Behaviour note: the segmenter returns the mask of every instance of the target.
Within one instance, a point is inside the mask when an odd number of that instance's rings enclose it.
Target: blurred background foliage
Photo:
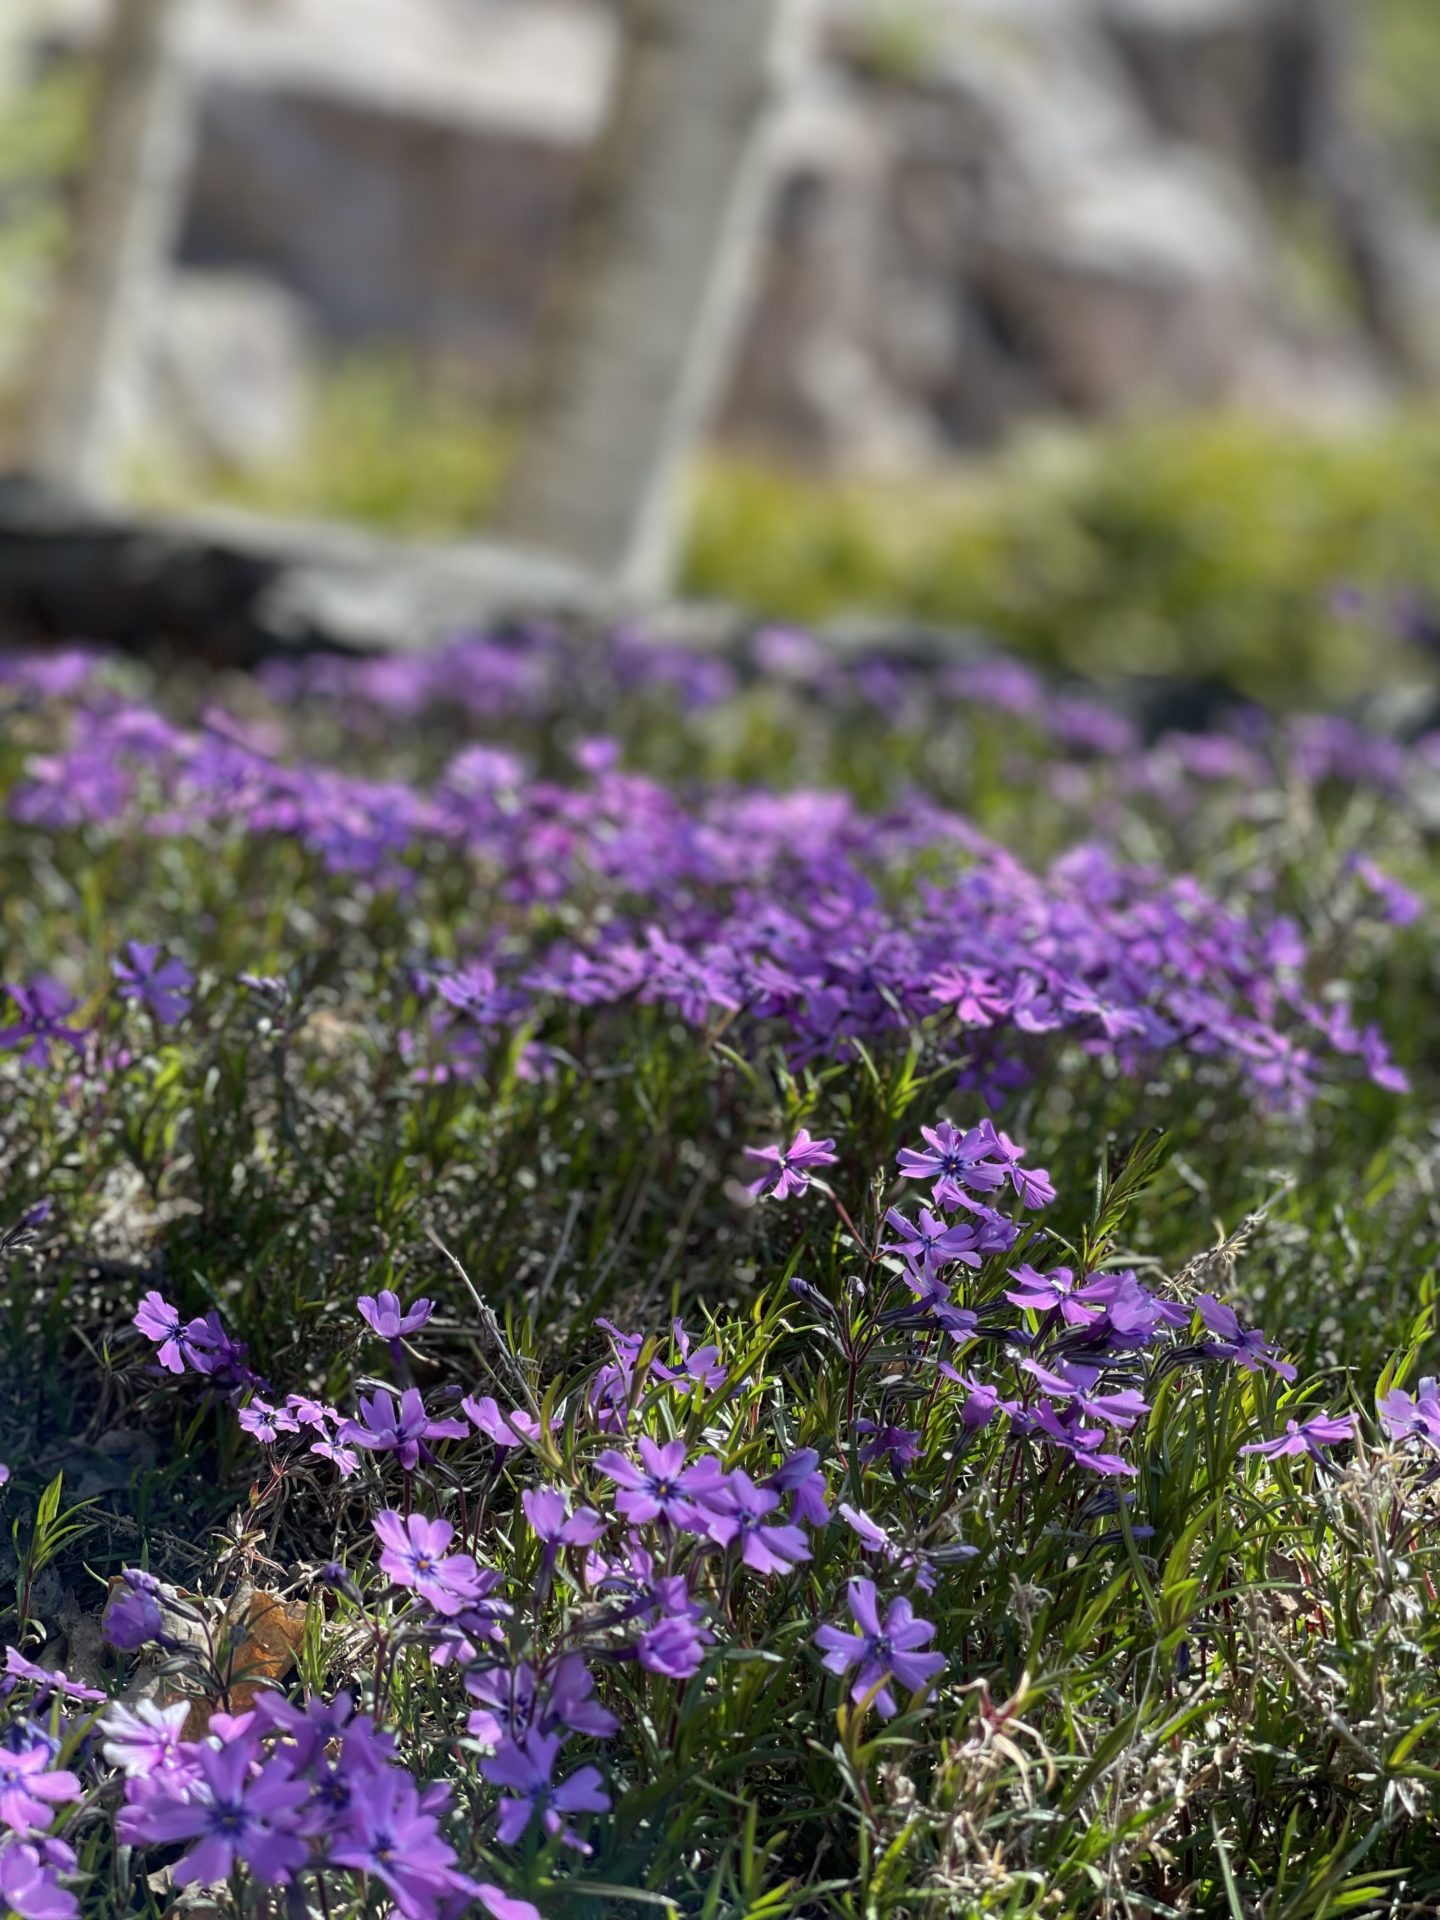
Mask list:
[[[861,477],[715,449],[702,471],[682,587],[794,622],[897,617],[935,626],[981,628],[1035,658],[1087,675],[1188,673],[1285,706],[1333,704],[1417,677],[1413,630],[1440,599],[1440,562],[1433,531],[1440,490],[1440,411],[1420,406],[1312,431],[1252,415],[1172,414],[1089,428],[1025,428],[993,454],[920,464],[896,478]],[[342,518],[401,535],[463,536],[483,529],[499,498],[516,438],[516,421],[472,383],[438,378],[397,352],[370,349],[327,357],[299,452],[267,468],[188,467],[149,445],[129,465],[134,496],[150,506],[205,499],[299,519]],[[84,60],[59,62],[19,96],[0,128],[0,443],[23,395],[22,344],[36,341],[83,145],[93,74]],[[1394,147],[1413,185],[1440,211],[1440,0],[1367,0],[1354,17],[1362,57],[1356,77],[1370,125]],[[1300,206],[1281,230],[1289,272],[1318,311],[1350,297],[1323,237]],[[899,7],[876,16],[871,59],[911,80],[929,55],[920,17]],[[1355,612],[1339,602],[1357,588],[1382,612],[1373,643],[1357,645]]]
[[[1413,650],[1403,644],[1355,646],[1355,617],[1344,589],[1362,589],[1375,605],[1419,605],[1440,587],[1440,559],[1432,532],[1440,489],[1440,414],[1421,414],[1339,436],[1297,434],[1291,426],[1242,417],[1156,421],[1099,434],[1027,442],[961,476],[895,483],[825,482],[756,466],[716,465],[703,484],[688,566],[688,585],[699,594],[732,597],[795,621],[819,622],[854,609],[900,610],[929,625],[979,627],[1037,659],[1100,678],[1123,672],[1222,679],[1248,695],[1286,705],[1350,699],[1414,672]]]

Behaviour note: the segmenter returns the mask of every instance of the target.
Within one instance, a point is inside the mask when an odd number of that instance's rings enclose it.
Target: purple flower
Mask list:
[[[63,1670],[47,1668],[29,1660],[13,1645],[6,1650],[4,1671],[8,1684],[0,1685],[0,1695],[13,1691],[16,1682],[24,1680],[36,1687],[36,1702],[56,1693],[67,1699],[98,1702],[108,1698],[103,1690],[92,1688],[70,1678]]]
[[[299,1431],[299,1423],[293,1413],[283,1408],[278,1408],[258,1395],[254,1395],[238,1415],[239,1426],[263,1445],[274,1445],[283,1433],[295,1433]]]
[[[1077,1285],[1071,1268],[1060,1266],[1043,1275],[1028,1263],[1022,1262],[1009,1272],[1018,1285],[1005,1293],[1006,1300],[1019,1307],[1043,1313],[1058,1309],[1064,1322],[1070,1326],[1081,1325],[1097,1317],[1104,1311],[1103,1304],[1094,1298],[1088,1285]]]
[[[929,989],[929,997],[940,1004],[953,1006],[956,1018],[962,1026],[989,1028],[1010,1009],[1011,997],[998,988],[991,975],[982,970],[951,966],[936,974]]]
[[[540,1911],[534,1904],[516,1896],[511,1895],[492,1883],[472,1883],[471,1890],[494,1920],[545,1920]]]
[[[539,1420],[524,1410],[503,1411],[493,1396],[466,1397],[460,1403],[463,1410],[479,1431],[487,1436],[502,1451],[535,1444],[539,1441],[541,1430]]]
[[[152,1342],[160,1343],[157,1357],[163,1367],[177,1375],[195,1365],[194,1351],[190,1343],[189,1330],[176,1308],[157,1291],[152,1289],[144,1297],[133,1318],[133,1325]]]
[[[498,1834],[504,1845],[516,1845],[537,1814],[547,1835],[560,1838],[564,1844],[586,1854],[592,1850],[565,1822],[574,1813],[607,1811],[612,1803],[595,1766],[584,1766],[558,1784],[551,1784],[561,1736],[531,1731],[520,1741],[507,1741],[481,1764],[486,1781],[508,1791],[498,1806]]]
[[[76,1920],[79,1910],[75,1896],[59,1885],[54,1864],[45,1860],[35,1845],[20,1841],[0,1846],[0,1907],[7,1908],[25,1920]]]
[[[750,1185],[747,1192],[757,1197],[764,1195],[779,1200],[803,1193],[808,1189],[810,1170],[837,1163],[833,1138],[815,1141],[805,1128],[800,1128],[788,1149],[775,1146],[743,1149],[747,1158],[771,1164],[772,1170]]]
[[[147,1292],[132,1321],[136,1328],[158,1346],[157,1358],[163,1366],[177,1375],[191,1369],[207,1376],[229,1374],[241,1378],[246,1377],[244,1345],[231,1339],[213,1311],[184,1322],[177,1309],[156,1290]]]
[[[0,1028],[0,1048],[29,1042],[21,1056],[23,1063],[42,1066],[50,1063],[54,1042],[62,1042],[79,1051],[84,1039],[84,1031],[65,1024],[66,1019],[80,1004],[49,976],[38,976],[28,987],[12,983],[2,983],[20,1017],[8,1027]]]
[[[420,1299],[408,1310],[403,1308],[399,1298],[392,1290],[381,1290],[377,1297],[361,1296],[356,1303],[360,1314],[375,1333],[381,1337],[392,1341],[419,1330],[428,1322],[434,1312],[434,1303],[427,1298]]]
[[[711,1343],[692,1351],[690,1337],[678,1317],[672,1324],[672,1334],[682,1362],[681,1370],[677,1371],[657,1361],[653,1367],[655,1377],[686,1392],[698,1385],[709,1391],[716,1391],[727,1379],[726,1369],[720,1364],[718,1347]]]
[[[692,1677],[702,1665],[706,1648],[714,1642],[715,1636],[697,1619],[684,1614],[665,1614],[641,1634],[636,1644],[637,1659],[642,1667],[662,1677],[678,1681]]]
[[[337,1438],[374,1452],[395,1452],[404,1471],[412,1472],[419,1463],[424,1441],[443,1437],[462,1438],[470,1431],[463,1420],[427,1417],[419,1389],[408,1388],[398,1402],[388,1389],[381,1389],[369,1396],[360,1396],[360,1418],[343,1420]]]
[[[902,1148],[897,1157],[901,1177],[934,1181],[937,1204],[953,1206],[959,1203],[959,1187],[981,1192],[994,1192],[1005,1185],[1008,1168],[992,1158],[991,1137],[979,1126],[962,1135],[948,1120],[941,1120],[935,1128],[921,1127],[921,1134],[928,1146],[923,1150]]]
[[[1213,1355],[1233,1358],[1244,1371],[1254,1372],[1263,1367],[1272,1371],[1287,1382],[1296,1380],[1296,1367],[1277,1358],[1277,1351],[1257,1329],[1243,1329],[1234,1311],[1209,1294],[1197,1296],[1196,1306],[1206,1327],[1217,1338],[1207,1344],[1206,1351]]]
[[[1128,1388],[1113,1392],[1094,1392],[1101,1370],[1098,1366],[1062,1361],[1052,1370],[1031,1359],[1020,1361],[1021,1370],[1033,1377],[1050,1398],[1070,1402],[1077,1414],[1127,1431],[1150,1410],[1149,1404],[1136,1390]]]
[[[683,1440],[672,1441],[662,1446],[642,1435],[637,1444],[641,1463],[638,1467],[618,1451],[608,1451],[596,1457],[595,1467],[618,1485],[616,1509],[634,1525],[645,1525],[659,1519],[676,1528],[705,1532],[709,1523],[696,1505],[697,1492],[714,1484],[716,1465],[708,1459],[695,1468],[686,1468],[687,1449]]]
[[[918,1223],[913,1223],[895,1208],[890,1208],[884,1217],[900,1238],[884,1245],[883,1251],[900,1255],[908,1268],[912,1290],[924,1295],[942,1267],[957,1262],[976,1268],[982,1264],[977,1250],[980,1235],[975,1223],[969,1219],[951,1226],[926,1207],[920,1210]]]
[[[866,1437],[860,1451],[861,1464],[869,1465],[880,1459],[888,1459],[893,1473],[900,1475],[920,1458],[920,1435],[917,1431],[891,1425],[881,1426],[872,1420],[863,1417],[855,1421],[855,1433]]]
[[[568,1496],[554,1489],[527,1489],[522,1493],[521,1503],[527,1519],[539,1539],[550,1547],[590,1545],[603,1534],[608,1523],[595,1509],[583,1507],[570,1515]]]
[[[466,1690],[480,1705],[471,1713],[467,1727],[472,1736],[492,1746],[520,1739],[534,1727],[544,1733],[566,1731],[606,1740],[618,1730],[619,1720],[594,1697],[595,1679],[578,1652],[563,1653],[542,1676],[523,1660],[515,1668],[496,1667],[470,1672],[465,1679]]]
[[[763,1484],[770,1489],[792,1493],[792,1518],[813,1527],[825,1526],[830,1518],[824,1475],[820,1470],[820,1455],[813,1448],[801,1448],[791,1453]]]
[[[192,1777],[198,1777],[194,1748],[187,1748],[182,1735],[191,1705],[183,1700],[164,1708],[152,1700],[141,1699],[132,1710],[116,1701],[99,1722],[104,1738],[103,1753],[109,1763],[128,1776],[144,1777],[183,1770]]]
[[[175,1869],[176,1885],[212,1885],[228,1877],[237,1860],[243,1860],[263,1886],[291,1881],[310,1853],[299,1829],[310,1782],[296,1778],[284,1758],[266,1762],[252,1777],[253,1747],[251,1740],[229,1740],[226,1746],[198,1748],[199,1778],[183,1785],[180,1792],[154,1790],[166,1777],[161,1776],[142,1797],[131,1797],[121,1816],[121,1837],[130,1841],[197,1841]]]
[[[161,1586],[151,1575],[141,1569],[125,1569],[119,1577],[119,1583],[111,1592],[102,1617],[102,1630],[107,1643],[120,1650],[131,1650],[166,1637],[165,1620],[160,1604]]]
[[[131,941],[125,947],[125,956],[113,962],[113,970],[122,998],[142,1004],[159,1026],[170,1026],[184,1018],[191,1008],[190,991],[194,984],[194,975],[186,964],[177,957],[163,957],[159,945]]]
[[[17,1752],[0,1747],[0,1823],[21,1834],[49,1827],[55,1806],[79,1799],[83,1790],[75,1774],[65,1770],[51,1770],[52,1749],[47,1739]]]
[[[1333,1416],[1317,1415],[1305,1421],[1287,1420],[1284,1434],[1269,1440],[1247,1444],[1239,1449],[1240,1454],[1256,1454],[1268,1458],[1309,1453],[1318,1460],[1324,1460],[1324,1449],[1354,1439],[1354,1415]]]
[[[1028,1418],[1017,1409],[1011,1416],[1018,1425],[1041,1434],[1054,1445],[1088,1470],[1109,1477],[1134,1476],[1138,1469],[1121,1455],[1106,1449],[1106,1433],[1104,1427],[1086,1427],[1077,1407],[1071,1405],[1061,1413],[1048,1401],[1041,1401]]]
[[[1389,1438],[1395,1441],[1417,1438],[1430,1448],[1440,1450],[1440,1389],[1434,1376],[1421,1378],[1417,1394],[1413,1396],[1396,1387],[1378,1399],[1377,1406],[1381,1421]]]
[[[380,1568],[393,1583],[416,1592],[437,1614],[455,1616],[484,1596],[493,1580],[488,1581],[470,1554],[446,1552],[455,1533],[451,1523],[412,1514],[408,1519],[389,1509],[376,1514],[373,1524],[382,1545]]]
[[[424,1920],[452,1910],[452,1904],[484,1892],[458,1870],[455,1850],[441,1837],[438,1816],[448,1797],[448,1789],[427,1789],[423,1796],[410,1776],[394,1766],[372,1773],[351,1775],[345,1832],[330,1846],[333,1863],[375,1877],[393,1898],[398,1912],[408,1920]]]
[[[910,1602],[901,1595],[891,1600],[881,1621],[876,1586],[867,1578],[854,1578],[847,1583],[847,1602],[857,1630],[849,1631],[827,1624],[818,1629],[814,1640],[824,1653],[823,1664],[831,1673],[844,1676],[853,1667],[858,1669],[850,1690],[853,1701],[860,1702],[877,1686],[874,1703],[883,1718],[892,1718],[898,1708],[887,1683],[892,1677],[911,1694],[930,1687],[947,1665],[943,1654],[920,1652],[935,1637],[935,1625],[916,1617]]]
[[[309,1452],[327,1460],[335,1467],[342,1479],[350,1479],[359,1469],[359,1457],[353,1448],[337,1440],[322,1437],[311,1444]]]
[[[768,1523],[781,1504],[781,1494],[757,1487],[745,1471],[737,1469],[718,1478],[704,1496],[710,1537],[723,1547],[739,1542],[742,1562],[756,1572],[771,1574],[789,1573],[795,1564],[812,1558],[801,1527],[786,1523]]]

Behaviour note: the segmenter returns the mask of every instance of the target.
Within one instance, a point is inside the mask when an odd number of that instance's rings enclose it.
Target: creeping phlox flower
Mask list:
[[[846,1598],[856,1629],[846,1630],[825,1623],[816,1633],[815,1642],[823,1651],[823,1664],[829,1672],[843,1676],[856,1669],[850,1692],[857,1703],[873,1693],[876,1709],[887,1719],[898,1710],[889,1684],[893,1679],[911,1695],[929,1688],[946,1667],[944,1655],[921,1651],[934,1639],[936,1628],[916,1615],[909,1600],[902,1596],[891,1598],[882,1619],[875,1582],[863,1577],[848,1582]]]
[[[72,1725],[84,1725],[71,1714],[72,1705],[102,1699],[103,1695],[35,1664],[12,1647],[7,1650],[0,1713],[0,1911],[17,1913],[24,1920],[72,1920],[80,1909],[68,1882],[77,1872],[76,1854],[55,1823],[84,1795],[85,1786],[73,1759],[61,1763]]]
[[[418,1300],[407,1310],[393,1291],[383,1288],[376,1297],[362,1296],[356,1301],[359,1312],[372,1331],[384,1339],[394,1341],[419,1330],[427,1324],[434,1310],[434,1303],[426,1297]]]
[[[13,1003],[18,1019],[0,1029],[0,1048],[24,1046],[20,1058],[25,1064],[43,1066],[50,1065],[55,1044],[62,1043],[77,1051],[84,1043],[84,1030],[65,1024],[80,1003],[50,976],[38,976],[27,985],[4,983],[0,987]]]
[[[1389,1438],[1397,1442],[1416,1441],[1426,1450],[1440,1452],[1440,1386],[1432,1375],[1420,1379],[1417,1393],[1413,1395],[1394,1387],[1377,1399],[1377,1409],[1382,1427]]]
[[[871,817],[847,793],[710,788],[682,795],[616,764],[611,741],[582,743],[565,785],[496,746],[468,745],[424,788],[255,751],[253,728],[212,711],[190,729],[134,702],[85,699],[88,683],[2,662],[30,688],[64,688],[74,704],[52,716],[57,750],[33,754],[10,802],[16,822],[45,832],[97,824],[202,846],[213,838],[294,842],[332,874],[413,890],[417,848],[484,874],[513,915],[504,940],[418,969],[428,1027],[396,1036],[419,1080],[473,1079],[506,1055],[520,1074],[546,1072],[551,1048],[518,1032],[569,1010],[658,1004],[700,1029],[722,1014],[743,1030],[777,1033],[797,1067],[916,1028],[932,1030],[955,1055],[960,1086],[997,1095],[1029,1081],[1058,1035],[1134,1077],[1169,1055],[1208,1080],[1238,1080],[1281,1107],[1304,1108],[1323,1077],[1368,1078],[1393,1092],[1406,1085],[1379,1032],[1352,1021],[1341,981],[1319,981],[1301,930],[1253,885],[1238,904],[1087,840],[1038,873],[921,793]],[[754,636],[762,670],[788,678],[798,649],[810,689],[881,719],[897,680],[990,710],[1021,711],[1048,741],[1088,818],[1101,769],[1113,797],[1183,809],[1206,787],[1349,781],[1401,799],[1435,758],[1435,736],[1408,747],[1334,719],[1278,723],[1262,745],[1252,733],[1169,739],[1143,750],[1129,721],[1091,701],[1049,696],[1012,661],[971,662],[928,677],[873,659],[842,667],[801,636]],[[419,713],[440,696],[495,716],[541,714],[608,679],[614,693],[655,681],[705,703],[735,682],[732,666],[613,636],[597,661],[532,633],[521,646],[474,638],[427,661],[374,660],[357,669],[275,668],[273,685],[341,688],[354,710]],[[43,978],[10,989],[20,1019],[0,1031],[0,1045],[24,1043],[27,1066],[53,1067],[57,1046],[79,1044],[67,992]],[[132,942],[115,964],[121,990],[169,1025],[191,998],[189,968],[151,943]],[[1357,930],[1413,921],[1418,902],[1365,853],[1347,865]],[[804,1190],[804,1139],[771,1151],[764,1186],[782,1197]],[[287,1003],[283,980],[244,975],[274,1013]]]
[[[440,1831],[451,1793],[443,1782],[422,1786],[394,1760],[394,1741],[342,1693],[329,1705],[313,1698],[298,1708],[278,1694],[260,1694],[253,1709],[237,1716],[212,1715],[210,1733],[199,1741],[180,1738],[171,1722],[114,1708],[102,1721],[106,1753],[126,1772],[125,1799],[117,1824],[121,1839],[131,1845],[181,1844],[186,1848],[173,1873],[177,1885],[211,1886],[224,1881],[241,1864],[259,1886],[289,1887],[304,1873],[353,1876],[374,1881],[406,1920],[435,1920],[478,1892]]]
[[[481,1572],[471,1554],[447,1552],[455,1530],[447,1521],[426,1519],[414,1513],[407,1517],[388,1510],[377,1515],[373,1524],[382,1544],[380,1567],[394,1583],[413,1591],[438,1614],[454,1617],[481,1599],[498,1581],[498,1576]]]
[[[1270,1458],[1307,1454],[1324,1463],[1329,1448],[1353,1439],[1355,1435],[1354,1415],[1330,1416],[1321,1414],[1302,1421],[1287,1419],[1284,1432],[1275,1438],[1247,1444],[1238,1450],[1243,1454],[1252,1454]]]
[[[792,1282],[820,1351],[841,1358],[834,1430],[793,1435],[797,1397],[770,1393],[750,1364],[728,1364],[719,1340],[675,1322],[660,1336],[598,1321],[609,1353],[571,1385],[536,1400],[526,1374],[508,1366],[515,1399],[440,1381],[429,1391],[373,1385],[350,1418],[303,1392],[268,1398],[251,1381],[237,1416],[282,1478],[309,1456],[366,1458],[366,1483],[404,1493],[375,1499],[366,1565],[327,1567],[319,1579],[371,1623],[378,1701],[400,1656],[429,1656],[440,1733],[476,1756],[486,1845],[588,1854],[626,1764],[594,1750],[618,1739],[636,1677],[648,1688],[685,1687],[741,1646],[751,1619],[819,1608],[813,1640],[824,1668],[887,1719],[944,1685],[942,1629],[915,1608],[983,1548],[964,1536],[966,1474],[1016,1452],[1067,1501],[1077,1536],[1136,1500],[1113,1485],[1138,1473],[1159,1383],[1229,1365],[1255,1376],[1255,1395],[1294,1378],[1289,1362],[1213,1294],[1183,1305],[1127,1269],[1081,1272],[1046,1260],[1051,1243],[1032,1215],[1054,1196],[1048,1176],[985,1120],[964,1131],[943,1120],[900,1154],[899,1181],[924,1185],[919,1206],[891,1205],[837,1304],[809,1281]],[[396,1739],[341,1698],[297,1705],[263,1692],[252,1711],[212,1716],[207,1736],[191,1741],[175,1708],[114,1708],[102,1725],[104,1759],[125,1778],[122,1840],[184,1846],[177,1883],[211,1882],[239,1865],[262,1885],[287,1886],[306,1873],[362,1875],[400,1915],[440,1920],[466,1899],[503,1920],[529,1920],[526,1905],[492,1881],[470,1882],[441,1830],[446,1796],[401,1766]],[[134,1569],[114,1585],[104,1626],[118,1649],[156,1642],[176,1661],[187,1659],[184,1602]],[[138,1320],[173,1371],[203,1371],[215,1334],[150,1294]],[[408,1380],[403,1338],[423,1335],[432,1307],[382,1292],[360,1309]],[[1248,1454],[1322,1453],[1354,1432],[1353,1418],[1315,1414],[1243,1449]],[[1380,1405],[1390,1433],[1440,1448],[1440,1398],[1429,1380],[1414,1398],[1393,1390]],[[955,1497],[936,1505],[905,1492],[939,1450]],[[774,1187],[803,1174],[775,1158]]]
[[[227,1334],[214,1310],[188,1320],[154,1288],[146,1294],[132,1321],[136,1328],[157,1347],[156,1357],[162,1366],[174,1374],[189,1372],[215,1377],[222,1385],[254,1380],[245,1362],[246,1348]]]
[[[804,1193],[808,1188],[813,1169],[837,1163],[833,1139],[813,1140],[806,1128],[800,1128],[788,1148],[773,1145],[760,1148],[745,1147],[746,1158],[768,1164],[771,1170],[750,1185],[748,1191],[755,1196],[766,1196],[779,1200]]]
[[[158,944],[131,941],[112,966],[121,997],[142,1005],[160,1027],[173,1026],[190,1012],[194,974],[179,957],[164,954]]]

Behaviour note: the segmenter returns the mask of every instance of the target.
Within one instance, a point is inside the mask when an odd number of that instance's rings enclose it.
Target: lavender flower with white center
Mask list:
[[[238,1420],[240,1427],[263,1445],[274,1445],[284,1433],[295,1433],[299,1431],[299,1423],[295,1416],[285,1408],[278,1408],[258,1395],[254,1395],[239,1413]]]
[[[359,1456],[353,1448],[338,1440],[323,1437],[310,1444],[309,1452],[330,1462],[336,1469],[342,1479],[349,1479],[359,1471]]]
[[[760,1148],[744,1148],[745,1157],[768,1164],[772,1168],[747,1188],[750,1195],[780,1200],[803,1193],[808,1189],[811,1172],[816,1168],[837,1163],[833,1138],[814,1141],[806,1128],[800,1128],[788,1149],[775,1145]]]
[[[376,1515],[373,1524],[382,1546],[379,1567],[393,1583],[413,1591],[439,1615],[453,1617],[484,1597],[499,1579],[490,1569],[482,1570],[470,1554],[447,1552],[455,1530],[449,1522],[385,1510]]]
[[[823,1624],[814,1637],[822,1651],[824,1668],[840,1677],[857,1668],[850,1690],[852,1701],[863,1701],[875,1688],[874,1705],[883,1718],[892,1718],[898,1706],[888,1684],[893,1679],[911,1694],[930,1688],[947,1665],[943,1654],[921,1651],[934,1639],[935,1625],[916,1616],[909,1600],[902,1596],[893,1597],[881,1619],[876,1585],[867,1578],[855,1578],[847,1583],[847,1602],[856,1625],[854,1631]]]
[[[104,1739],[102,1752],[109,1763],[128,1776],[147,1777],[156,1773],[186,1772],[191,1778],[199,1776],[193,1750],[184,1742],[184,1729],[191,1707],[184,1699],[166,1707],[142,1698],[132,1710],[119,1702],[112,1704],[99,1723]]]

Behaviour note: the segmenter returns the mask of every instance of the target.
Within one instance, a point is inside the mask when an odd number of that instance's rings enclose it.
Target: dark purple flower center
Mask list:
[[[250,1824],[249,1816],[242,1802],[216,1802],[210,1813],[209,1820],[212,1830],[221,1835],[234,1839],[244,1834]]]

